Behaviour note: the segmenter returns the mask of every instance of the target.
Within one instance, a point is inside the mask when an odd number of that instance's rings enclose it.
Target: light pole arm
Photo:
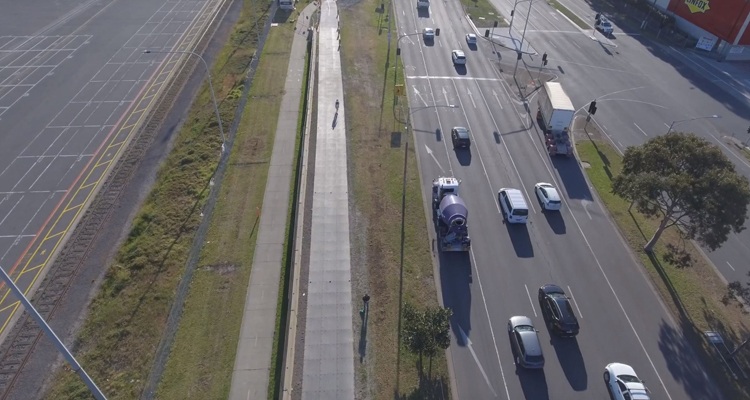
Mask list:
[[[144,50],[143,53],[148,54],[152,53],[177,54],[183,54],[195,56],[201,61],[206,71],[209,87],[214,109],[218,124],[222,141],[221,150],[223,155],[225,150],[226,138],[223,128],[222,120],[219,111],[214,89],[212,83],[212,79],[209,66],[203,56],[192,51],[180,50]]]

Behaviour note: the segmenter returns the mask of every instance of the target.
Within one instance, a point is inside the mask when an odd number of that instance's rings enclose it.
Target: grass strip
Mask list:
[[[238,130],[227,173],[201,256],[201,267],[195,275],[178,333],[157,397],[168,399],[219,399],[228,397],[247,290],[253,259],[264,192],[261,188],[265,188],[281,102],[294,33],[294,18],[296,14],[291,14],[287,22],[271,28],[266,41]],[[270,386],[275,381],[277,340],[276,338],[272,360]],[[284,298],[285,268],[282,269],[279,299]],[[277,317],[276,326],[280,327],[284,320]]]
[[[353,290],[355,299],[361,298],[365,291],[371,295],[367,333],[363,335],[361,323],[356,327],[355,337],[360,337],[360,354],[364,361],[355,364],[358,390],[364,398],[383,399],[404,398],[449,398],[449,390],[446,358],[442,354],[432,361],[432,374],[419,380],[417,358],[400,348],[398,342],[399,292],[401,229],[400,223],[402,194],[406,201],[403,279],[403,300],[417,306],[434,306],[438,304],[424,208],[414,146],[409,146],[406,193],[402,192],[404,152],[405,141],[411,141],[412,136],[394,116],[402,106],[397,106],[394,95],[396,46],[388,46],[388,28],[395,30],[394,20],[379,8],[380,0],[364,0],[356,4],[341,8],[342,38],[341,50],[347,124],[350,193],[354,195],[351,211]],[[407,98],[399,97],[398,102],[403,105]],[[403,77],[403,69],[397,74]]]
[[[574,23],[582,29],[588,30],[593,28],[587,24],[573,12],[563,5],[556,0],[547,0],[548,4],[559,11],[568,18]]]
[[[607,142],[596,140],[583,140],[575,143],[581,160],[590,165],[585,172],[627,243],[640,260],[670,311],[675,316],[681,333],[685,339],[678,337],[670,338],[663,332],[659,342],[677,355],[693,351],[705,362],[700,366],[692,366],[685,362],[681,368],[694,368],[694,374],[707,369],[727,399],[749,398],[750,390],[744,380],[735,380],[704,338],[703,332],[707,330],[719,331],[727,342],[738,344],[746,338],[739,336],[747,331],[747,317],[738,306],[722,304],[722,298],[726,291],[726,286],[702,254],[691,242],[683,240],[675,229],[670,229],[664,233],[652,256],[648,255],[641,249],[658,227],[658,221],[646,217],[634,210],[628,211],[630,202],[611,193],[612,179],[620,173],[622,157]],[[689,267],[681,266],[670,257],[669,244],[687,252],[692,263]],[[739,358],[740,364],[747,368],[747,359]]]
[[[494,5],[487,0],[461,0],[465,12],[472,20],[477,28],[488,28],[493,26],[494,22],[498,22],[498,26],[503,27],[509,26],[507,22],[498,11]]]
[[[79,333],[74,349],[79,360],[106,395],[112,399],[139,398],[153,362],[154,353],[164,330],[168,313],[201,217],[201,211],[209,192],[209,178],[215,168],[220,145],[218,125],[214,117],[210,94],[205,84],[195,100],[175,140],[173,149],[163,163],[149,195],[134,220],[129,234],[108,270],[99,292],[92,301],[89,313]],[[227,44],[218,56],[212,71],[224,126],[231,126],[242,88],[245,73],[256,47],[257,27],[263,27],[262,20],[267,17],[268,4],[247,4],[243,5],[240,18]],[[202,353],[194,366],[205,365],[199,373],[189,374],[189,368],[185,368],[185,392],[206,386],[225,371],[212,369],[228,357],[226,350]],[[57,373],[45,397],[52,399],[89,398],[88,390],[73,372],[66,368]],[[208,270],[219,276],[239,274],[236,260],[220,257],[224,261],[196,271],[197,281],[191,292],[209,284],[199,278]],[[190,311],[196,301],[214,301],[213,297],[244,298],[244,294],[227,289],[200,299],[190,296],[185,309]],[[226,347],[225,338],[229,331],[211,338],[215,349]],[[230,320],[232,316],[212,311],[213,321],[218,325],[216,318]],[[187,311],[184,323],[188,325],[200,325]],[[178,331],[178,338],[184,337],[184,332]],[[234,345],[229,353],[233,361]],[[200,398],[216,398],[209,394]],[[163,398],[188,398],[180,396]]]

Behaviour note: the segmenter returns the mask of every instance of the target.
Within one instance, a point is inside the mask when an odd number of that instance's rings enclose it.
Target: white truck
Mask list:
[[[576,110],[559,82],[546,82],[539,94],[538,99],[538,104],[537,121],[545,136],[545,145],[550,155],[560,155],[573,156],[573,146],[570,139],[569,130]]]

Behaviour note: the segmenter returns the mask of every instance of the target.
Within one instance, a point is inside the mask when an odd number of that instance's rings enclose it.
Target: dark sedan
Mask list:
[[[556,285],[552,284],[548,284],[540,287],[538,294],[539,303],[541,308],[544,319],[548,327],[554,334],[565,337],[575,337],[579,332],[579,324],[573,310],[569,299],[563,289]]]

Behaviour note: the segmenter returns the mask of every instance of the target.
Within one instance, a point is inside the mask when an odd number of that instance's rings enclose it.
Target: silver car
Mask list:
[[[650,395],[643,381],[638,378],[633,368],[628,365],[620,363],[610,363],[605,368],[603,377],[608,390],[615,400],[650,400]]]
[[[508,329],[511,345],[515,360],[516,365],[529,369],[540,369],[544,367],[544,358],[537,330],[533,326],[531,319],[525,316],[515,316],[510,318],[508,325]]]

